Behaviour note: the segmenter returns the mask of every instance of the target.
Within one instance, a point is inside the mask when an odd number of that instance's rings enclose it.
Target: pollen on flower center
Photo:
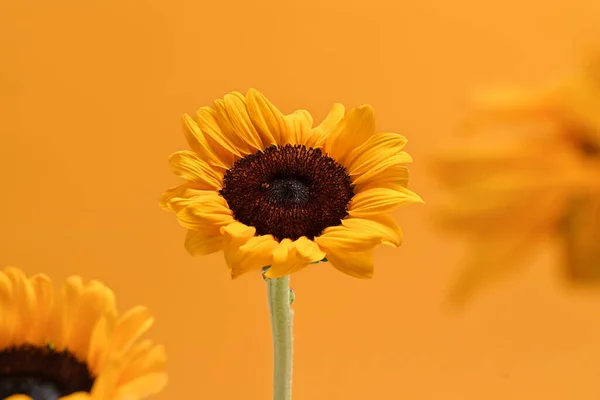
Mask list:
[[[59,352],[47,347],[37,347],[29,345],[11,347],[0,351],[0,400],[18,394],[26,395],[35,400],[54,400],[78,392],[90,392],[94,382],[94,378],[91,374],[86,364],[79,361],[68,351]]]
[[[318,149],[297,145],[273,146],[239,160],[226,173],[223,181],[224,185],[220,193],[224,197],[237,220],[249,226],[255,227],[258,235],[270,234],[279,240],[286,238],[295,240],[302,236],[312,239],[320,234],[326,227],[339,225],[348,214],[347,210],[348,204],[354,194],[352,181],[344,167]]]

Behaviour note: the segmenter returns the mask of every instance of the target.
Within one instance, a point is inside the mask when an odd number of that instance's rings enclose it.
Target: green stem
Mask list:
[[[293,311],[290,305],[290,299],[289,276],[272,279],[266,279],[268,300],[271,320],[274,352],[274,383],[273,400],[291,400],[292,371],[293,339],[292,325],[293,315]]]

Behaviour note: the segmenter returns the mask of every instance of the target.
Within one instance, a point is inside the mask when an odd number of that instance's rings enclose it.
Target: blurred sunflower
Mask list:
[[[25,276],[21,270],[9,266],[0,272],[0,398],[14,400],[20,399],[49,400],[65,399],[74,400],[132,400],[144,398],[161,390],[167,381],[164,371],[165,355],[163,347],[155,345],[150,340],[138,341],[139,337],[152,325],[153,319],[145,308],[137,307],[122,315],[118,315],[112,291],[96,280],[85,284],[76,276],[67,279],[59,293],[55,293],[51,280],[43,275]]]
[[[335,104],[323,122],[314,128],[311,115],[303,109],[285,116],[259,92],[252,89],[245,95],[233,92],[214,102],[214,107],[200,107],[193,120],[188,114],[183,116],[187,141],[193,151],[178,151],[169,158],[174,172],[188,182],[168,190],[161,199],[161,207],[176,212],[180,224],[189,230],[184,245],[192,255],[204,255],[223,250],[232,277],[270,265],[265,277],[275,278],[287,275],[324,258],[339,270],[355,277],[370,278],[373,272],[372,250],[379,244],[400,245],[402,240],[401,230],[389,212],[401,205],[422,200],[407,188],[408,170],[403,164],[411,162],[411,158],[403,149],[407,140],[397,133],[376,133],[373,108],[367,105],[346,112],[342,104]]]
[[[446,151],[435,160],[434,170],[448,196],[439,209],[440,220],[444,226],[469,237],[473,249],[468,254],[464,271],[451,291],[451,301],[464,301],[478,286],[520,266],[543,237],[551,236],[559,240],[563,249],[565,270],[571,282],[600,282],[600,57],[588,63],[581,73],[553,86],[529,90],[519,88],[491,93],[480,99],[474,112],[467,120],[459,149]]]

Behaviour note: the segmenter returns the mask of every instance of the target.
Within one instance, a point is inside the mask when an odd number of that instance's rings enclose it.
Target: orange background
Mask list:
[[[319,121],[334,101],[353,106],[368,102],[375,106],[380,130],[406,133],[414,160],[411,186],[431,204],[436,200],[436,185],[424,167],[432,145],[453,141],[453,130],[465,109],[469,92],[485,85],[515,82],[532,83],[570,68],[600,17],[598,0],[523,1],[429,0],[412,1],[357,0],[255,1],[50,1],[0,0],[0,265],[18,265],[30,273],[43,271],[60,280],[73,273],[103,280],[116,290],[122,310],[139,302],[149,305],[158,319],[152,337],[168,346],[170,385],[157,399],[269,399],[271,387],[271,342],[264,284],[258,273],[230,281],[221,254],[192,259],[183,248],[184,231],[172,215],[157,208],[159,193],[177,182],[165,162],[170,153],[187,147],[180,130],[180,114],[208,104],[229,91],[257,87],[285,112],[307,107]],[[353,280],[323,263],[292,276],[296,294],[294,396],[295,400],[432,399],[490,400],[499,399],[591,400],[600,398],[600,298],[593,294],[566,291],[559,278],[554,249],[549,245],[529,269],[485,291],[463,313],[452,313],[441,304],[446,289],[456,273],[462,249],[456,242],[432,230],[427,206],[413,205],[397,213],[405,232],[405,244],[400,250],[382,249],[376,255],[376,275],[372,281]]]

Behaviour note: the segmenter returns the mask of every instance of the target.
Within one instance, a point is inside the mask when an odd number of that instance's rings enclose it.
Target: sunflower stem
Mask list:
[[[289,276],[272,279],[266,278],[267,292],[270,314],[273,340],[274,356],[274,381],[273,400],[291,400],[293,347],[293,333],[292,329],[293,311],[291,307],[292,298],[290,294],[289,280]]]

